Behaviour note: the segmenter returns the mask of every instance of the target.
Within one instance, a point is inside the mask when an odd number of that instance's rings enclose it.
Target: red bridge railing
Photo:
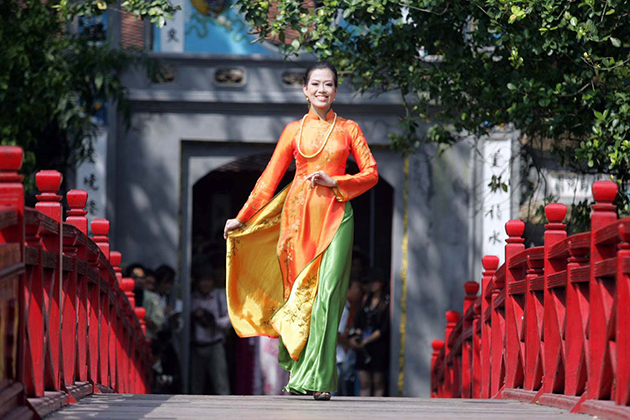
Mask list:
[[[499,257],[487,256],[482,259],[484,271],[481,283],[469,282],[465,284],[466,295],[462,316],[456,311],[447,311],[445,339],[432,341],[431,397],[456,398],[508,398],[560,407],[605,418],[630,418],[630,217],[618,220],[613,201],[617,193],[617,185],[611,181],[598,181],[593,186],[594,205],[591,220],[591,231],[568,236],[562,223],[567,210],[563,204],[549,204],[545,210],[548,222],[544,236],[544,246],[525,249],[523,236],[524,222],[513,219],[506,224],[505,264],[498,268]]]
[[[150,347],[144,333],[144,308],[135,308],[132,279],[123,279],[120,268],[121,254],[110,250],[108,241],[109,221],[97,218],[90,223],[94,237],[89,238],[85,207],[88,193],[80,190],[70,190],[66,196],[69,208],[65,222],[62,215],[62,196],[57,194],[63,177],[56,171],[40,171],[35,178],[40,192],[35,208],[25,207],[22,177],[18,174],[22,161],[22,150],[17,147],[0,147],[0,418],[28,419],[40,417],[87,394],[103,392],[147,393],[150,381]]]

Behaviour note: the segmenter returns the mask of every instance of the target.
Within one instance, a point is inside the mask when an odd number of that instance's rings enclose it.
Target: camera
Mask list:
[[[361,344],[364,338],[362,334],[358,331],[353,328],[348,331],[348,338],[351,340],[355,340],[357,344]],[[357,350],[357,354],[362,358],[364,363],[367,364],[371,363],[372,357],[368,352],[366,348],[362,347]]]

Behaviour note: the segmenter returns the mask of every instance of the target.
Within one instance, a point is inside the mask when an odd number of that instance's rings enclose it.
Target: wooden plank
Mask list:
[[[364,420],[394,418],[398,420],[416,419],[459,420],[463,419],[516,420],[552,418],[556,419],[589,419],[586,415],[572,414],[558,408],[536,405],[513,400],[437,399],[409,398],[345,397],[335,397],[329,402],[314,401],[310,396],[238,396],[140,395],[96,394],[49,416],[48,419],[75,419],[112,418],[117,420],[138,419],[215,419],[272,420],[270,419],[341,420],[358,418]]]

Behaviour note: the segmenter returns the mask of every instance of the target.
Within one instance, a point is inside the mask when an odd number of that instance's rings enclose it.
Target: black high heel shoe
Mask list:
[[[313,395],[314,399],[320,401],[327,401],[331,399],[331,393],[329,392],[315,392]]]

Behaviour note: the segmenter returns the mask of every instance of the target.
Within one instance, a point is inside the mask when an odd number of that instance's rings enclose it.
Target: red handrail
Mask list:
[[[467,283],[463,317],[453,326],[451,315],[446,328],[445,341],[434,340],[431,370],[432,397],[513,398],[528,402],[552,405],[605,418],[630,418],[630,218],[617,219],[616,208],[612,203],[617,193],[617,185],[611,181],[598,181],[593,186],[594,205],[590,232],[568,236],[562,223],[567,209],[563,204],[549,204],[545,210],[547,221],[544,246],[526,249],[523,244],[524,223],[516,219],[506,223],[505,263],[499,268],[497,256],[483,257],[484,271],[480,289],[482,295],[472,298],[473,288]]]
[[[94,236],[89,239],[86,212],[87,192],[72,189],[66,196],[69,207],[67,220],[63,221],[62,196],[57,194],[62,178],[58,171],[40,171],[35,178],[41,194],[34,209],[25,207],[22,177],[18,174],[22,161],[22,151],[19,147],[3,146],[0,150],[0,331],[3,335],[0,339],[0,418],[38,418],[87,394],[102,392],[147,393],[150,381],[150,344],[144,334],[141,308],[134,308],[133,279],[123,279],[120,271],[121,255],[109,250],[109,222],[104,219],[93,220],[91,225]]]

